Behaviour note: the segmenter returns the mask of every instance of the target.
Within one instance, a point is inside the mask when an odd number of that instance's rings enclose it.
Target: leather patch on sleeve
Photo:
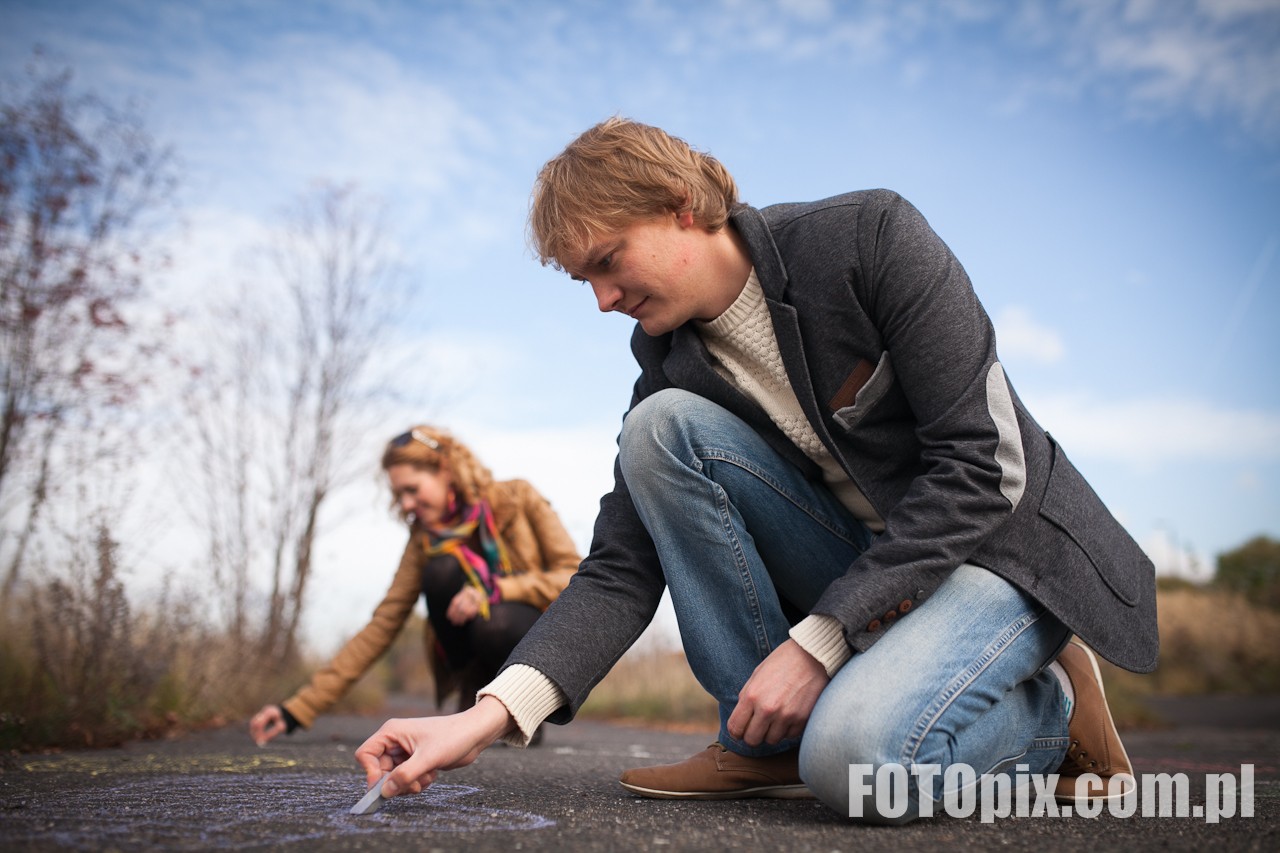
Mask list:
[[[874,371],[874,366],[870,361],[860,358],[847,378],[829,403],[830,411],[835,412],[853,405],[855,401],[857,394],[867,382]]]

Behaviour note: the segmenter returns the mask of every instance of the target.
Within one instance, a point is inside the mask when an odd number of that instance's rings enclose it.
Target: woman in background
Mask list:
[[[567,584],[581,560],[564,526],[548,502],[525,480],[496,481],[466,446],[444,431],[423,424],[390,440],[381,459],[396,506],[409,528],[409,540],[390,587],[369,621],[310,682],[282,703],[265,705],[250,721],[250,735],[261,746],[281,733],[310,727],[318,715],[330,708],[386,652],[409,617],[420,593],[425,596],[428,615],[425,645],[435,678],[438,704],[456,688],[460,688],[460,711],[474,704],[476,691],[492,679],[510,652]]]

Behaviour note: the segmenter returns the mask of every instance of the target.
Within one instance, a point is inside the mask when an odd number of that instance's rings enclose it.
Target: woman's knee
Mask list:
[[[501,664],[529,630],[540,615],[537,609],[529,605],[512,602],[504,602],[491,605],[489,619],[477,618],[470,623],[469,635],[474,655],[488,665],[496,667]]]
[[[450,601],[466,581],[466,576],[458,559],[450,554],[440,554],[428,559],[423,567],[422,574],[422,590],[430,602]]]

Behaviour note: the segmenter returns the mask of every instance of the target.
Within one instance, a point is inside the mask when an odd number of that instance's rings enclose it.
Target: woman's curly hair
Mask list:
[[[459,502],[471,507],[482,500],[489,500],[494,480],[491,471],[479,461],[469,448],[446,431],[430,425],[420,424],[405,433],[408,439],[399,438],[389,441],[382,456],[381,467],[384,472],[394,465],[405,464],[434,473],[444,470],[450,474]],[[393,506],[398,506],[393,498]]]

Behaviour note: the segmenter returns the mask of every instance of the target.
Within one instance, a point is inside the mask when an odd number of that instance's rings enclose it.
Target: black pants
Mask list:
[[[511,652],[540,616],[540,611],[531,605],[515,602],[500,602],[490,605],[490,619],[477,617],[460,626],[452,624],[446,616],[450,602],[468,581],[456,557],[442,555],[428,560],[423,572],[422,587],[427,606],[428,617],[450,668],[461,676],[461,709],[474,704],[474,693],[494,677]]]

